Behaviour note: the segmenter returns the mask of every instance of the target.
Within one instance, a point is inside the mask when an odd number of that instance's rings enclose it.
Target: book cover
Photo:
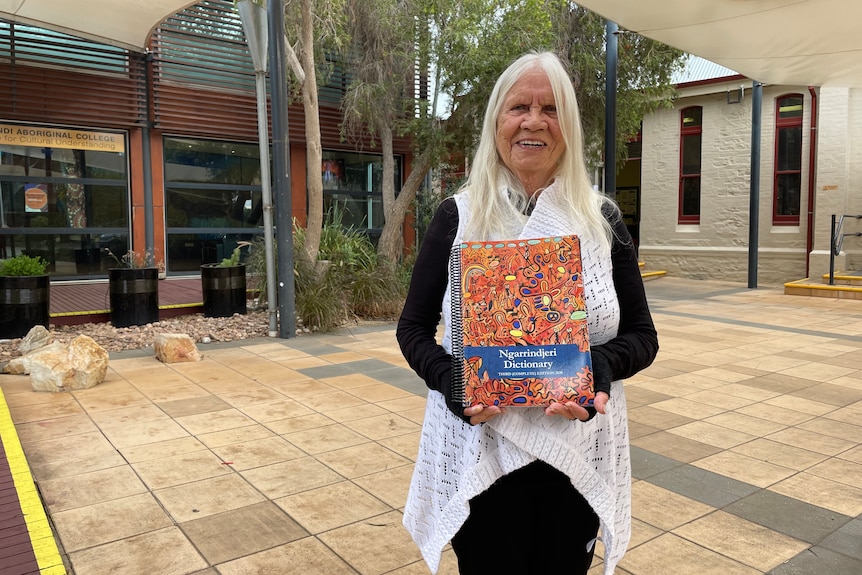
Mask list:
[[[454,246],[450,264],[452,287],[452,345],[455,364],[453,386],[455,395],[464,405],[533,406],[574,400],[584,407],[592,405],[594,397],[579,244],[576,235],[532,239],[479,242],[463,242]]]

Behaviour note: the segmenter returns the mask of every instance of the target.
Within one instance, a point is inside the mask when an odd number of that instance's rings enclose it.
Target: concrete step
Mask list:
[[[833,275],[833,285],[843,285],[858,286],[862,287],[862,271],[836,271]],[[822,283],[829,285],[829,274],[823,274],[822,279]]]
[[[642,279],[645,281],[653,280],[666,275],[668,273],[665,271],[651,271],[649,272],[642,272],[641,275]]]
[[[645,271],[645,262],[639,261],[638,265],[641,271],[641,276],[644,281],[655,279],[666,275],[667,271]]]
[[[784,284],[784,294],[789,295],[843,299],[851,299],[862,300],[862,285],[858,285],[840,284],[830,285],[822,283],[819,278],[805,278],[800,280],[789,282]]]

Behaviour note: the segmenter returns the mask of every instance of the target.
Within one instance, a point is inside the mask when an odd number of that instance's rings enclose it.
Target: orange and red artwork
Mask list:
[[[452,257],[457,259],[452,288],[459,291],[454,300],[459,316],[453,323],[461,328],[453,351],[463,370],[464,404],[515,406],[546,405],[555,401],[576,401],[582,405],[592,405],[593,397],[592,376],[579,244],[576,235],[545,238],[487,242],[465,242],[456,247]]]

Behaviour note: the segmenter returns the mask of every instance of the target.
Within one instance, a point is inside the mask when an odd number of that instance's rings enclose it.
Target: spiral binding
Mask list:
[[[450,327],[451,333],[452,364],[452,379],[451,386],[453,399],[464,405],[464,388],[465,384],[463,342],[462,282],[461,243],[452,247],[450,255],[449,269],[451,288],[451,323]]]

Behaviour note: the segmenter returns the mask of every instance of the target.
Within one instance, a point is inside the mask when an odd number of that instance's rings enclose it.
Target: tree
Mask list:
[[[352,42],[352,49],[347,55],[352,79],[343,100],[344,121],[343,132],[348,137],[358,135],[364,139],[366,130],[374,137],[379,138],[383,154],[382,169],[382,199],[385,225],[378,245],[379,252],[386,263],[395,263],[401,250],[401,225],[388,225],[388,222],[403,221],[409,202],[403,194],[396,199],[394,181],[395,170],[394,137],[401,119],[409,116],[416,102],[411,87],[415,61],[413,4],[408,0],[354,0],[349,5],[349,17]],[[414,165],[413,171],[425,174],[431,162],[428,166],[419,169]]]
[[[509,62],[539,39],[549,44],[551,32],[549,14],[539,8],[544,4],[541,0],[371,0],[352,3],[353,69],[355,76],[344,102],[345,115],[352,130],[362,124],[380,138],[384,151],[384,169],[388,160],[394,165],[391,142],[394,133],[408,133],[415,142],[415,154],[411,172],[396,199],[391,177],[384,171],[384,204],[385,224],[378,246],[378,253],[389,263],[397,262],[403,250],[402,229],[404,218],[433,163],[454,150],[472,148],[481,114],[497,75]],[[429,70],[435,73],[432,90],[428,95],[413,92],[413,78],[418,68],[420,78]],[[434,112],[441,94],[448,98],[448,118],[444,123]]]
[[[393,133],[408,133],[415,143],[413,168],[396,199],[391,185],[392,177],[384,172],[384,201],[385,223],[377,251],[383,258],[393,263],[402,256],[402,224],[430,166],[458,155],[468,158],[475,143],[490,92],[499,74],[512,60],[529,50],[552,49],[566,60],[577,87],[589,163],[596,166],[602,160],[605,100],[604,19],[563,0],[356,0],[350,4],[354,56],[351,60],[354,79],[343,105],[350,132],[363,124],[382,141],[385,168],[392,153],[391,141]],[[625,142],[639,132],[641,118],[657,107],[670,104],[674,91],[670,83],[671,74],[680,66],[682,52],[629,32],[621,33],[618,81],[618,161],[625,159]],[[432,73],[431,90],[425,98],[410,90],[414,68]],[[436,115],[440,101],[446,102],[444,113]]]
[[[345,40],[345,12],[343,0],[285,0],[286,51],[289,65],[295,76],[303,105],[306,137],[306,170],[308,201],[308,212],[303,253],[308,262],[315,263],[319,251],[323,222],[322,152],[318,96],[318,68],[323,71],[322,77],[326,76],[325,55],[327,51],[338,51]]]
[[[556,40],[553,49],[566,59],[573,79],[580,108],[588,163],[595,166],[604,159],[600,156],[603,150],[606,102],[605,91],[605,31],[606,21],[601,17],[583,8],[564,2],[558,2],[552,17]],[[670,105],[676,92],[671,82],[672,74],[682,66],[684,52],[623,29],[619,32],[617,106],[616,165],[620,166],[626,159],[626,143],[639,132],[642,118],[660,107]]]

